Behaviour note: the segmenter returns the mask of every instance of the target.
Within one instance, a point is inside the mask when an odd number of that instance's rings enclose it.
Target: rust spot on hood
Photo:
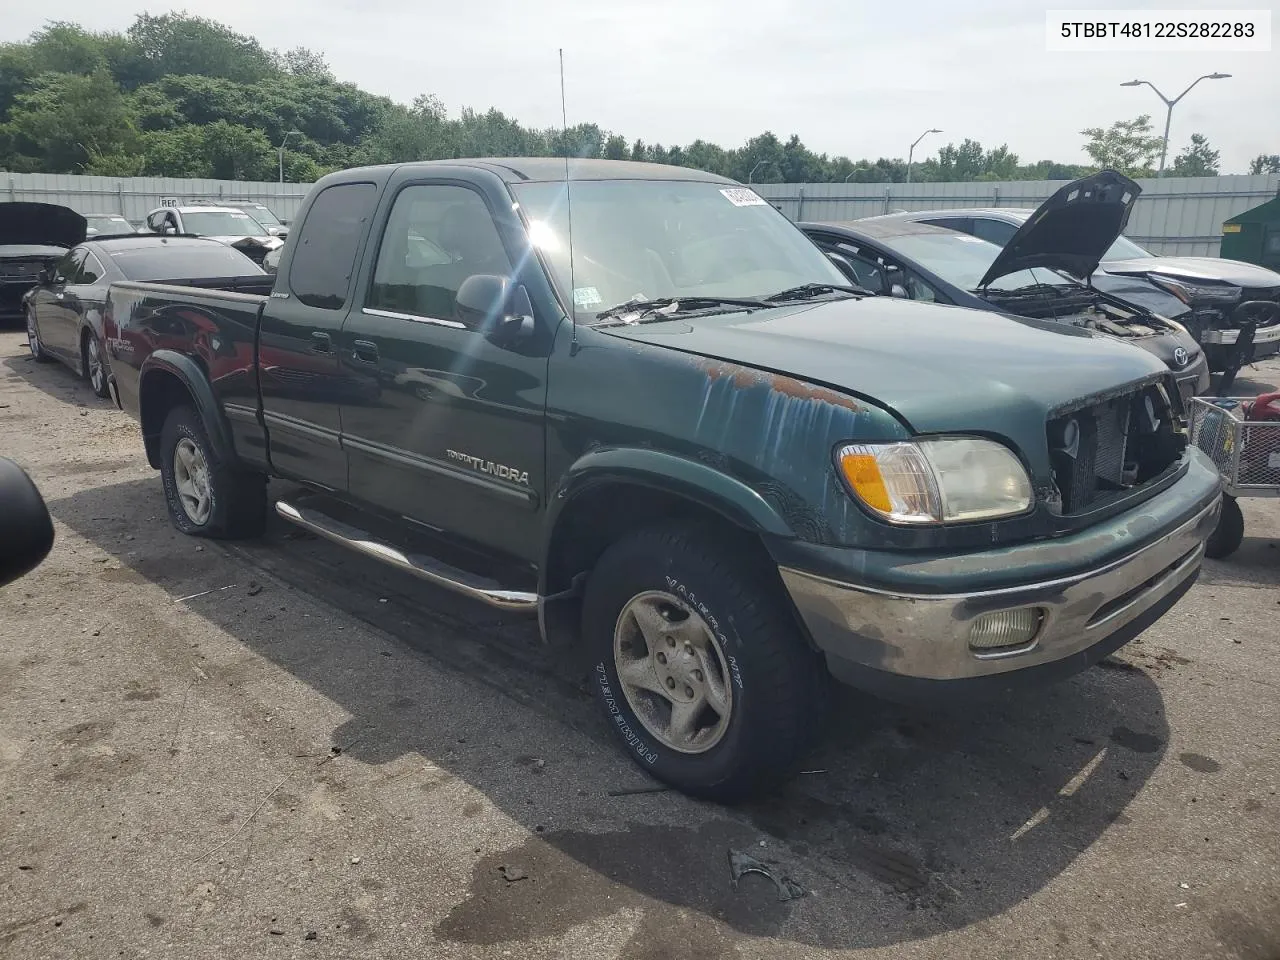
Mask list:
[[[746,389],[759,386],[766,386],[772,391],[798,399],[829,403],[857,413],[863,409],[853,398],[832,389],[815,385],[784,375],[727,362],[700,357],[692,357],[693,363],[704,371],[712,382],[728,378],[735,386]]]

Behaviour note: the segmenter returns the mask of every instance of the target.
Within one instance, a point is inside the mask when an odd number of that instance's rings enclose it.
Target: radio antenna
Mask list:
[[[572,235],[572,220],[570,163],[565,90],[563,49],[559,48],[560,87],[562,112],[562,136],[564,156],[564,177],[566,190],[565,201],[566,205],[567,239],[569,261],[570,301],[570,313],[572,325],[572,336],[570,348],[570,356],[575,356],[578,351],[578,344],[576,320],[577,296],[574,275],[574,255]]]

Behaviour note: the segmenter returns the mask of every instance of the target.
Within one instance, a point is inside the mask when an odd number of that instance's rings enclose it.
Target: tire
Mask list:
[[[49,363],[54,359],[42,346],[34,313],[28,305],[25,312],[28,338],[28,344],[33,360],[39,363]]]
[[[1228,557],[1238,549],[1242,542],[1244,534],[1244,518],[1240,507],[1236,498],[1224,494],[1221,514],[1218,524],[1206,543],[1206,556],[1213,559],[1222,559]]]
[[[81,338],[81,375],[89,384],[96,397],[103,398],[110,398],[106,369],[106,363],[103,353],[101,341],[91,329],[86,329]]]
[[[170,411],[162,429],[160,449],[162,479],[171,522],[181,532],[188,535],[225,539],[242,539],[261,535],[265,528],[267,500],[265,476],[244,470],[219,458],[211,443],[201,418],[191,407],[179,406]]]
[[[631,759],[650,774],[687,794],[732,803],[773,786],[788,776],[818,727],[827,679],[818,656],[807,645],[768,570],[755,563],[752,553],[720,544],[712,531],[675,525],[644,529],[609,546],[589,577],[583,604],[583,638],[589,657],[592,685],[608,719]],[[696,733],[676,749],[670,697],[704,696],[698,715]],[[620,664],[631,679],[644,671],[646,682],[675,692],[664,693],[620,680]],[[643,618],[655,639],[652,645],[639,626]],[[688,656],[690,638],[701,646]],[[663,660],[664,642],[672,656]]]

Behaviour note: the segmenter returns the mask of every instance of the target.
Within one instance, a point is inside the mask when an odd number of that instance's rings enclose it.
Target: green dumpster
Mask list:
[[[1220,251],[1220,258],[1252,263],[1280,272],[1280,195],[1258,206],[1228,219],[1222,225],[1223,234]]]

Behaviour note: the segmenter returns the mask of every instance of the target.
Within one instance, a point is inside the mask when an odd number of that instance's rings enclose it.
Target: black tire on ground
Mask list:
[[[633,760],[646,772],[688,794],[723,802],[739,801],[787,778],[820,725],[830,679],[821,661],[802,636],[771,571],[735,542],[727,542],[710,530],[676,524],[643,529],[609,546],[588,578],[583,606],[583,636],[590,664],[591,683],[610,723]],[[677,598],[710,628],[730,669],[725,679],[732,698],[728,722],[718,742],[701,753],[680,752],[660,742],[632,708],[619,681],[614,644],[621,613],[633,599],[653,591]]]
[[[1219,523],[1206,543],[1206,556],[1215,559],[1221,559],[1229,556],[1236,551],[1242,542],[1244,533],[1244,518],[1236,497],[1224,495]]]
[[[187,535],[226,539],[240,539],[260,536],[265,528],[267,508],[266,476],[244,470],[234,463],[221,460],[209,440],[206,428],[198,414],[191,407],[179,406],[170,411],[162,429],[160,449],[162,480],[171,521],[178,530]],[[208,501],[207,515],[197,521],[188,511],[180,494],[175,459],[180,443],[187,452],[194,448],[206,466]]]
[[[40,363],[52,362],[53,357],[44,350],[41,344],[31,308],[27,307],[25,313],[25,320],[28,337],[29,348],[34,361]]]
[[[110,398],[110,391],[108,385],[102,342],[91,330],[86,329],[81,338],[81,375],[89,384],[95,395],[100,398]],[[91,366],[91,350],[96,348],[98,358],[98,367],[97,380]]]

